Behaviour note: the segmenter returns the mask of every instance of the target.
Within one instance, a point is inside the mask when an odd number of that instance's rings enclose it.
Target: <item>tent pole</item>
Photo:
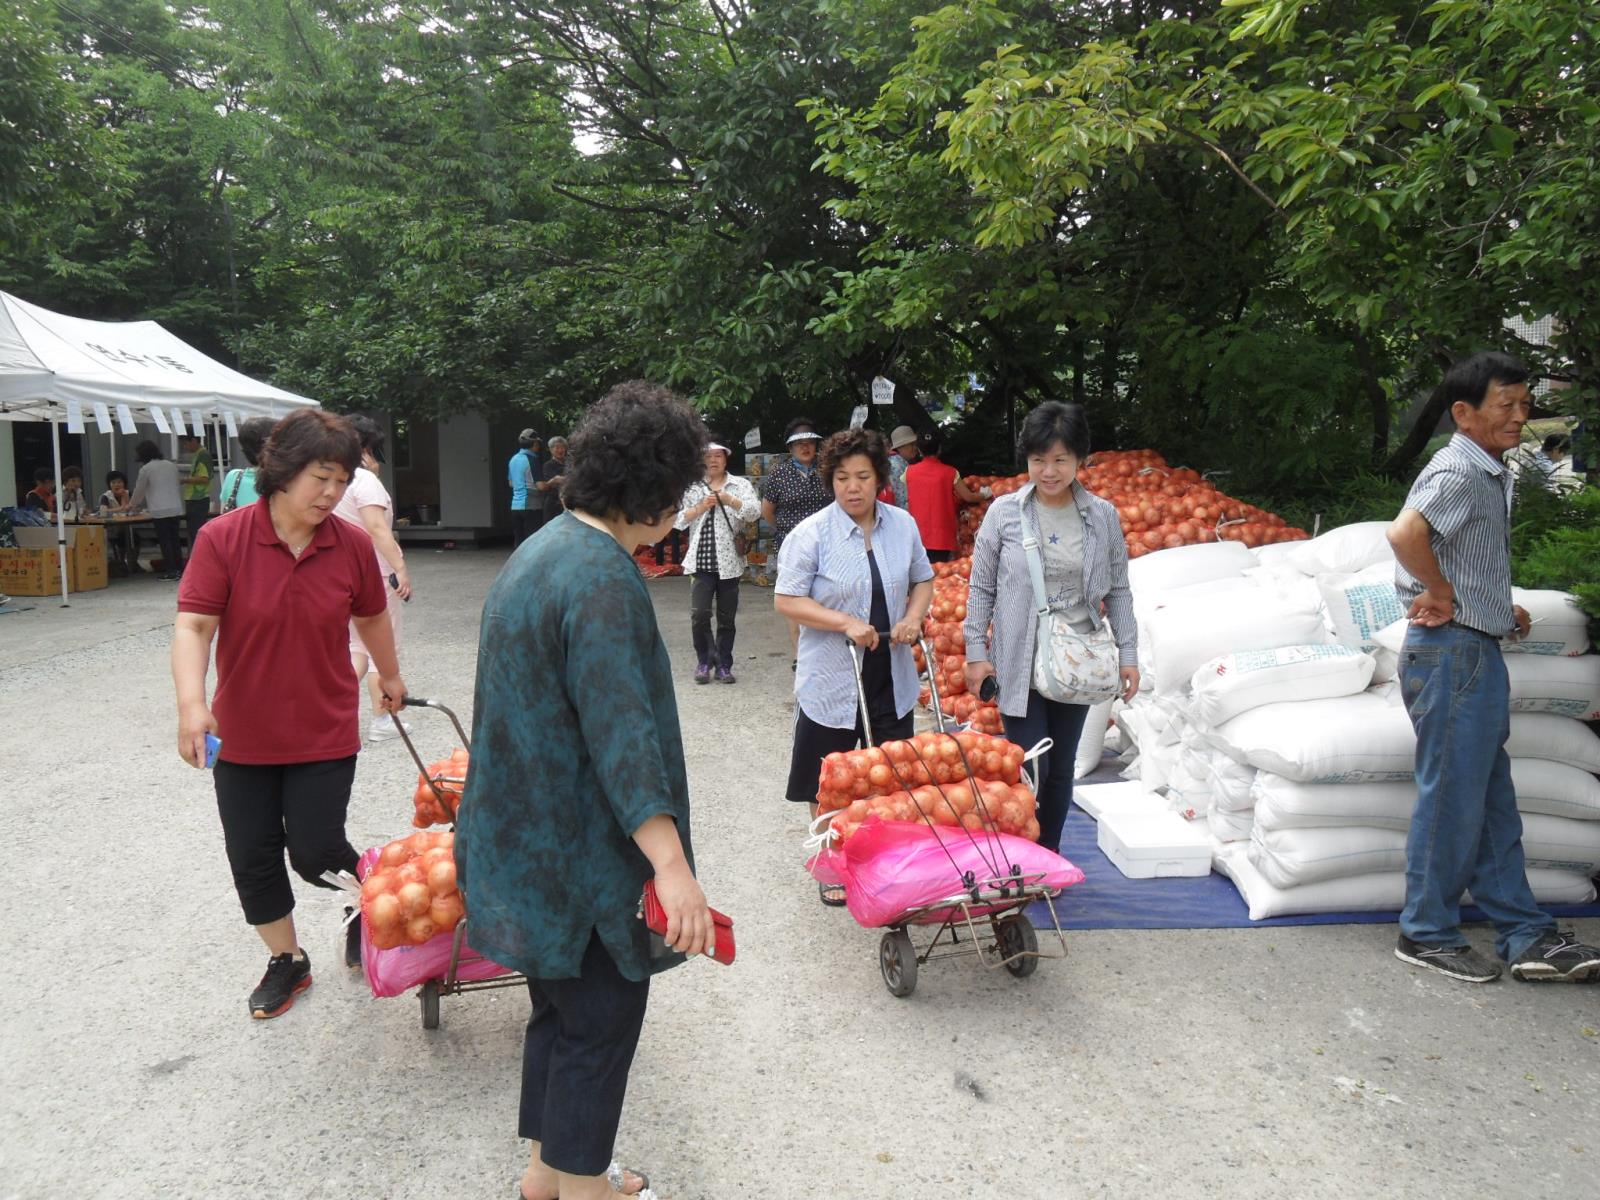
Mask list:
[[[60,493],[60,484],[62,472],[59,422],[52,420],[50,424],[52,439],[53,462],[57,487],[55,508],[57,533],[58,537],[57,548],[62,601],[62,607],[71,606],[68,597],[68,576],[64,514]]]

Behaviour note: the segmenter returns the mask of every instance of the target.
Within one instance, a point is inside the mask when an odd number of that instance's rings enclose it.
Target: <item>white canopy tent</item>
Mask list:
[[[255,416],[281,417],[298,408],[317,407],[317,402],[255,380],[209,358],[152,321],[102,322],[61,315],[0,291],[0,421],[49,421],[57,479],[61,473],[59,426],[65,423],[72,434],[84,432],[86,421],[93,421],[102,433],[135,434],[140,421],[164,433],[203,435],[207,423],[218,434],[225,425],[231,437],[239,419]],[[63,605],[67,603],[68,580],[64,515],[57,504],[57,531]]]

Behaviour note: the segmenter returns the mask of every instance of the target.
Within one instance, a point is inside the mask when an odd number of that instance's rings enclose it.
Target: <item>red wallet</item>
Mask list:
[[[725,965],[731,965],[735,959],[736,950],[732,919],[714,909],[709,909],[714,925],[714,944],[708,956],[714,960]],[[664,936],[668,926],[667,916],[658,899],[653,879],[645,882],[641,903],[641,912],[647,928],[652,933]]]

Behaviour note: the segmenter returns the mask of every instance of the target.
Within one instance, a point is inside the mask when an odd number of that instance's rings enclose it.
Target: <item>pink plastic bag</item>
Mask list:
[[[1023,882],[1059,891],[1083,881],[1082,871],[1060,855],[1027,839],[1007,834],[978,832],[870,817],[840,848],[823,850],[807,864],[818,882],[844,885],[848,910],[862,927],[880,927],[901,923],[907,913],[962,892],[962,876],[970,870],[980,884],[995,875],[995,866],[1008,875],[1012,866],[1021,868]],[[916,917],[916,923],[942,922],[952,910],[947,908]],[[993,910],[973,907],[974,916]]]
[[[404,945],[382,951],[373,947],[365,919],[357,918],[362,920],[362,960],[365,975],[374,997],[390,997],[400,995],[430,979],[444,979],[449,969],[453,932],[445,932],[420,945]],[[468,981],[484,980],[513,972],[480,956],[464,945],[456,979]],[[359,859],[357,875],[364,879],[378,858],[381,847],[368,849]]]

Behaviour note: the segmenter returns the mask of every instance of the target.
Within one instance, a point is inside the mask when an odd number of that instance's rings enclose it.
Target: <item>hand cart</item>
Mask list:
[[[440,1026],[440,997],[475,991],[519,986],[525,983],[525,976],[512,972],[479,979],[462,979],[461,968],[491,961],[467,947],[468,915],[464,915],[453,931],[449,965],[443,977],[424,981],[418,988],[423,1029],[434,1030]],[[455,817],[458,811],[455,797],[466,780],[444,775],[432,776],[411,739],[399,714],[395,714],[395,724],[422,777],[427,781],[443,811]],[[404,708],[425,708],[444,713],[450,720],[464,747],[470,750],[470,740],[459,719],[451,709],[436,701],[409,696],[401,702]],[[457,793],[446,791],[444,784],[456,785]],[[454,830],[456,822],[452,820],[450,827]]]
[[[972,847],[977,848],[987,870],[962,872],[952,857],[952,868],[957,876],[949,894],[901,913],[884,930],[879,943],[879,964],[884,983],[892,995],[905,998],[915,990],[920,965],[940,959],[973,956],[988,970],[1003,968],[1018,979],[1033,975],[1041,958],[1066,958],[1069,949],[1053,903],[1060,890],[1043,885],[1041,874],[1025,874],[1018,865],[1004,861],[1001,841],[987,832],[975,832],[958,823],[949,827],[952,833],[964,833]],[[955,738],[946,728],[931,649],[925,638],[920,640],[926,664],[936,733]],[[1037,932],[1024,911],[1033,903],[1042,903],[1049,913],[1059,951],[1041,949]],[[866,744],[874,745],[862,672],[862,653],[852,640],[850,647]],[[955,812],[944,788],[966,784],[973,777],[964,747],[960,751],[965,778],[956,784],[934,784]],[[934,928],[933,938],[920,950],[910,932],[915,925]],[[911,791],[897,765],[889,761],[898,785]],[[975,807],[988,816],[980,791],[973,786]],[[921,818],[938,837],[939,828],[924,811]],[[1034,755],[1050,748],[1048,741],[1033,750]],[[1037,792],[1035,781],[1029,777],[1028,784]]]

